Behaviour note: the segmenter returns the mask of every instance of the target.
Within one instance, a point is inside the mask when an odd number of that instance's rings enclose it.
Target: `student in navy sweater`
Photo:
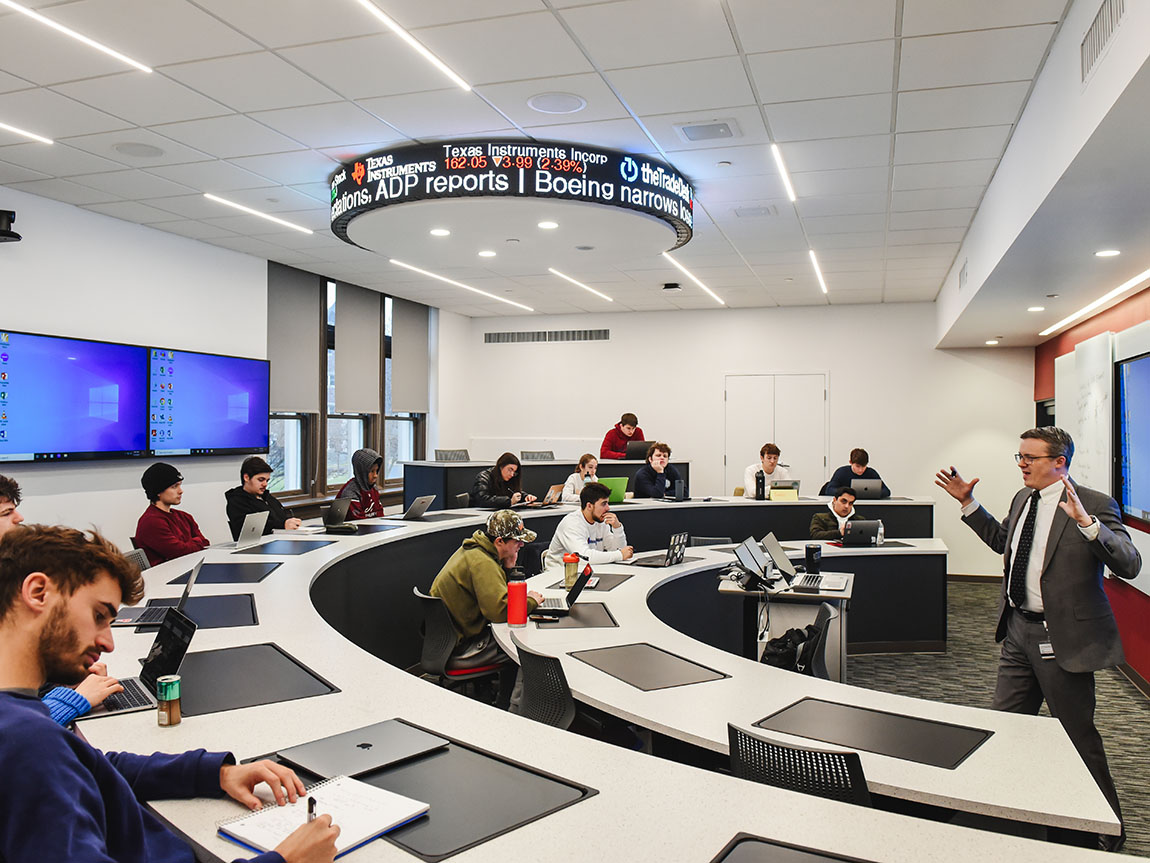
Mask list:
[[[43,861],[90,861],[100,863],[194,863],[194,851],[141,805],[148,800],[229,795],[252,810],[261,807],[253,788],[266,781],[281,806],[306,792],[292,770],[267,761],[238,766],[231,754],[197,750],[180,754],[101,753],[51,719],[47,707],[35,695],[47,678],[69,684],[82,680],[103,653],[114,649],[110,624],[121,602],[136,603],[144,593],[140,573],[104,537],[61,527],[33,526],[9,533],[0,544],[0,774],[6,778],[0,785],[0,858],[9,863],[39,863]],[[338,831],[327,815],[301,826],[274,850],[251,859],[260,863],[326,863],[333,860]]]
[[[866,479],[881,480],[880,476],[873,468],[869,467],[869,456],[866,450],[861,448],[853,448],[850,454],[850,463],[836,469],[832,476],[824,485],[820,491],[820,495],[827,495],[836,496],[840,488],[850,488],[852,479]],[[885,499],[891,497],[891,490],[882,481],[881,490],[881,498]]]
[[[674,465],[669,464],[671,449],[669,445],[663,442],[653,442],[647,451],[647,463],[636,472],[633,484],[635,498],[653,498],[674,497],[676,482],[683,478]],[[685,485],[684,494],[689,494]]]

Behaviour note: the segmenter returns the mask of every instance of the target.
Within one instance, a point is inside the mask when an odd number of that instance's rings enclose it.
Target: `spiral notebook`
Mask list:
[[[280,806],[272,803],[259,810],[217,824],[219,835],[259,853],[272,850],[307,821],[308,797],[316,798],[316,815],[328,814],[341,831],[337,841],[336,858],[398,827],[424,815],[429,809],[429,804],[391,792],[346,776],[340,776],[308,787],[307,793],[296,802]]]

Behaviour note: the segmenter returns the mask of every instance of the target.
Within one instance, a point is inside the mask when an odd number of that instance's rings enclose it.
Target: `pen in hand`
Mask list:
[[[314,797],[309,796],[307,803],[308,807],[307,818],[307,823],[311,823],[316,818],[316,801]]]

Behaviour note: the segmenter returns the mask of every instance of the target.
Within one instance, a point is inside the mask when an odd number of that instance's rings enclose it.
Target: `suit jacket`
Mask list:
[[[1106,494],[1078,485],[1072,481],[1084,509],[1099,520],[1099,534],[1096,540],[1088,541],[1060,506],[1055,513],[1046,547],[1040,579],[1040,586],[1048,631],[1058,665],[1067,672],[1090,672],[1123,663],[1124,657],[1116,622],[1102,583],[1103,572],[1107,567],[1117,576],[1127,579],[1136,578],[1141,566],[1141,558],[1121,520],[1117,503]],[[1001,642],[1005,635],[1008,615],[1007,590],[1011,565],[1010,552],[1011,538],[1032,489],[1022,488],[1014,497],[1007,520],[1001,524],[982,507],[963,519],[989,547],[1004,555],[1004,572],[996,639]],[[1067,500],[1065,490],[1060,500]]]

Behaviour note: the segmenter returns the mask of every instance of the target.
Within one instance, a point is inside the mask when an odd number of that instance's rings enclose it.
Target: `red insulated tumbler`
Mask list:
[[[508,587],[507,622],[512,627],[525,627],[527,622],[527,588],[525,580],[508,580]]]

